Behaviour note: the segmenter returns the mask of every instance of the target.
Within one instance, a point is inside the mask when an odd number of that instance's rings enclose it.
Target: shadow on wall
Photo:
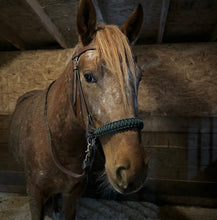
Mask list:
[[[23,52],[18,51],[16,53],[15,51],[11,52],[4,52],[6,51],[2,52],[0,50],[0,68],[3,66],[7,65],[11,62]]]

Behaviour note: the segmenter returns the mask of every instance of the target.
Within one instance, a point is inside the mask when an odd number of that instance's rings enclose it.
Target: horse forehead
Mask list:
[[[80,58],[81,61],[84,62],[89,62],[97,58],[98,57],[98,53],[97,50],[88,50],[90,51],[86,51]]]
[[[98,54],[96,50],[91,50],[86,52],[86,57],[87,59],[91,59],[96,58],[96,57]]]

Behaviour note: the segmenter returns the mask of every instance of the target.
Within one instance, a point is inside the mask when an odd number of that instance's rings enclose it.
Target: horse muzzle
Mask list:
[[[121,165],[122,166],[116,166],[116,167],[112,173],[107,170],[107,175],[110,183],[116,191],[117,191],[122,194],[129,194],[134,193],[140,190],[143,186],[145,182],[147,176],[148,166],[146,162],[144,160],[144,162],[140,167],[136,168],[131,166],[130,163],[126,163]]]

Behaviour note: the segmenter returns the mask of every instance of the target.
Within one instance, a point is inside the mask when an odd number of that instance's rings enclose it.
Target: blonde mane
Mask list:
[[[96,33],[96,37],[95,37],[97,49],[99,52],[100,57],[104,60],[106,67],[112,73],[117,74],[122,91],[125,98],[126,98],[126,94],[125,85],[130,86],[129,84],[134,87],[135,92],[136,90],[136,76],[135,67],[130,47],[127,38],[120,30],[117,26],[113,25],[99,25]]]

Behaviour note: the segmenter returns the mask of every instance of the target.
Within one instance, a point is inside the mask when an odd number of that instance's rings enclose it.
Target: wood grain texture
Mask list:
[[[78,40],[78,35],[76,22],[78,3],[80,1],[74,0],[69,0],[65,1],[61,0],[38,0],[39,4],[41,5],[43,9],[50,18],[64,38],[68,48],[71,48],[75,46]]]
[[[179,44],[169,45],[135,46],[133,49],[138,58],[138,62],[143,70],[143,78],[140,84],[139,95],[139,107],[141,114],[145,115],[162,116],[195,116],[216,116],[217,112],[217,78],[216,70],[217,62],[217,43],[205,43],[203,44]],[[19,52],[0,52],[0,98],[1,102],[0,109],[0,114],[11,114],[15,106],[17,98],[25,92],[35,89],[43,89],[53,80],[57,78],[57,76],[61,74],[73,51],[71,48],[67,50],[52,50]]]
[[[1,1],[0,6],[0,20],[4,22],[7,26],[9,26],[12,31],[22,39],[25,45],[25,49],[34,48],[35,48],[39,49],[44,47],[49,48],[50,48],[58,46],[56,43],[55,39],[51,36],[43,26],[40,20],[36,15],[29,5],[24,0],[10,1],[12,0],[8,1]]]
[[[54,39],[59,43],[62,48],[67,48],[67,45],[64,38],[56,26],[52,21],[50,17],[46,14],[41,6],[38,2],[37,0],[26,0],[26,1],[28,4],[37,15],[40,18],[41,22]]]

